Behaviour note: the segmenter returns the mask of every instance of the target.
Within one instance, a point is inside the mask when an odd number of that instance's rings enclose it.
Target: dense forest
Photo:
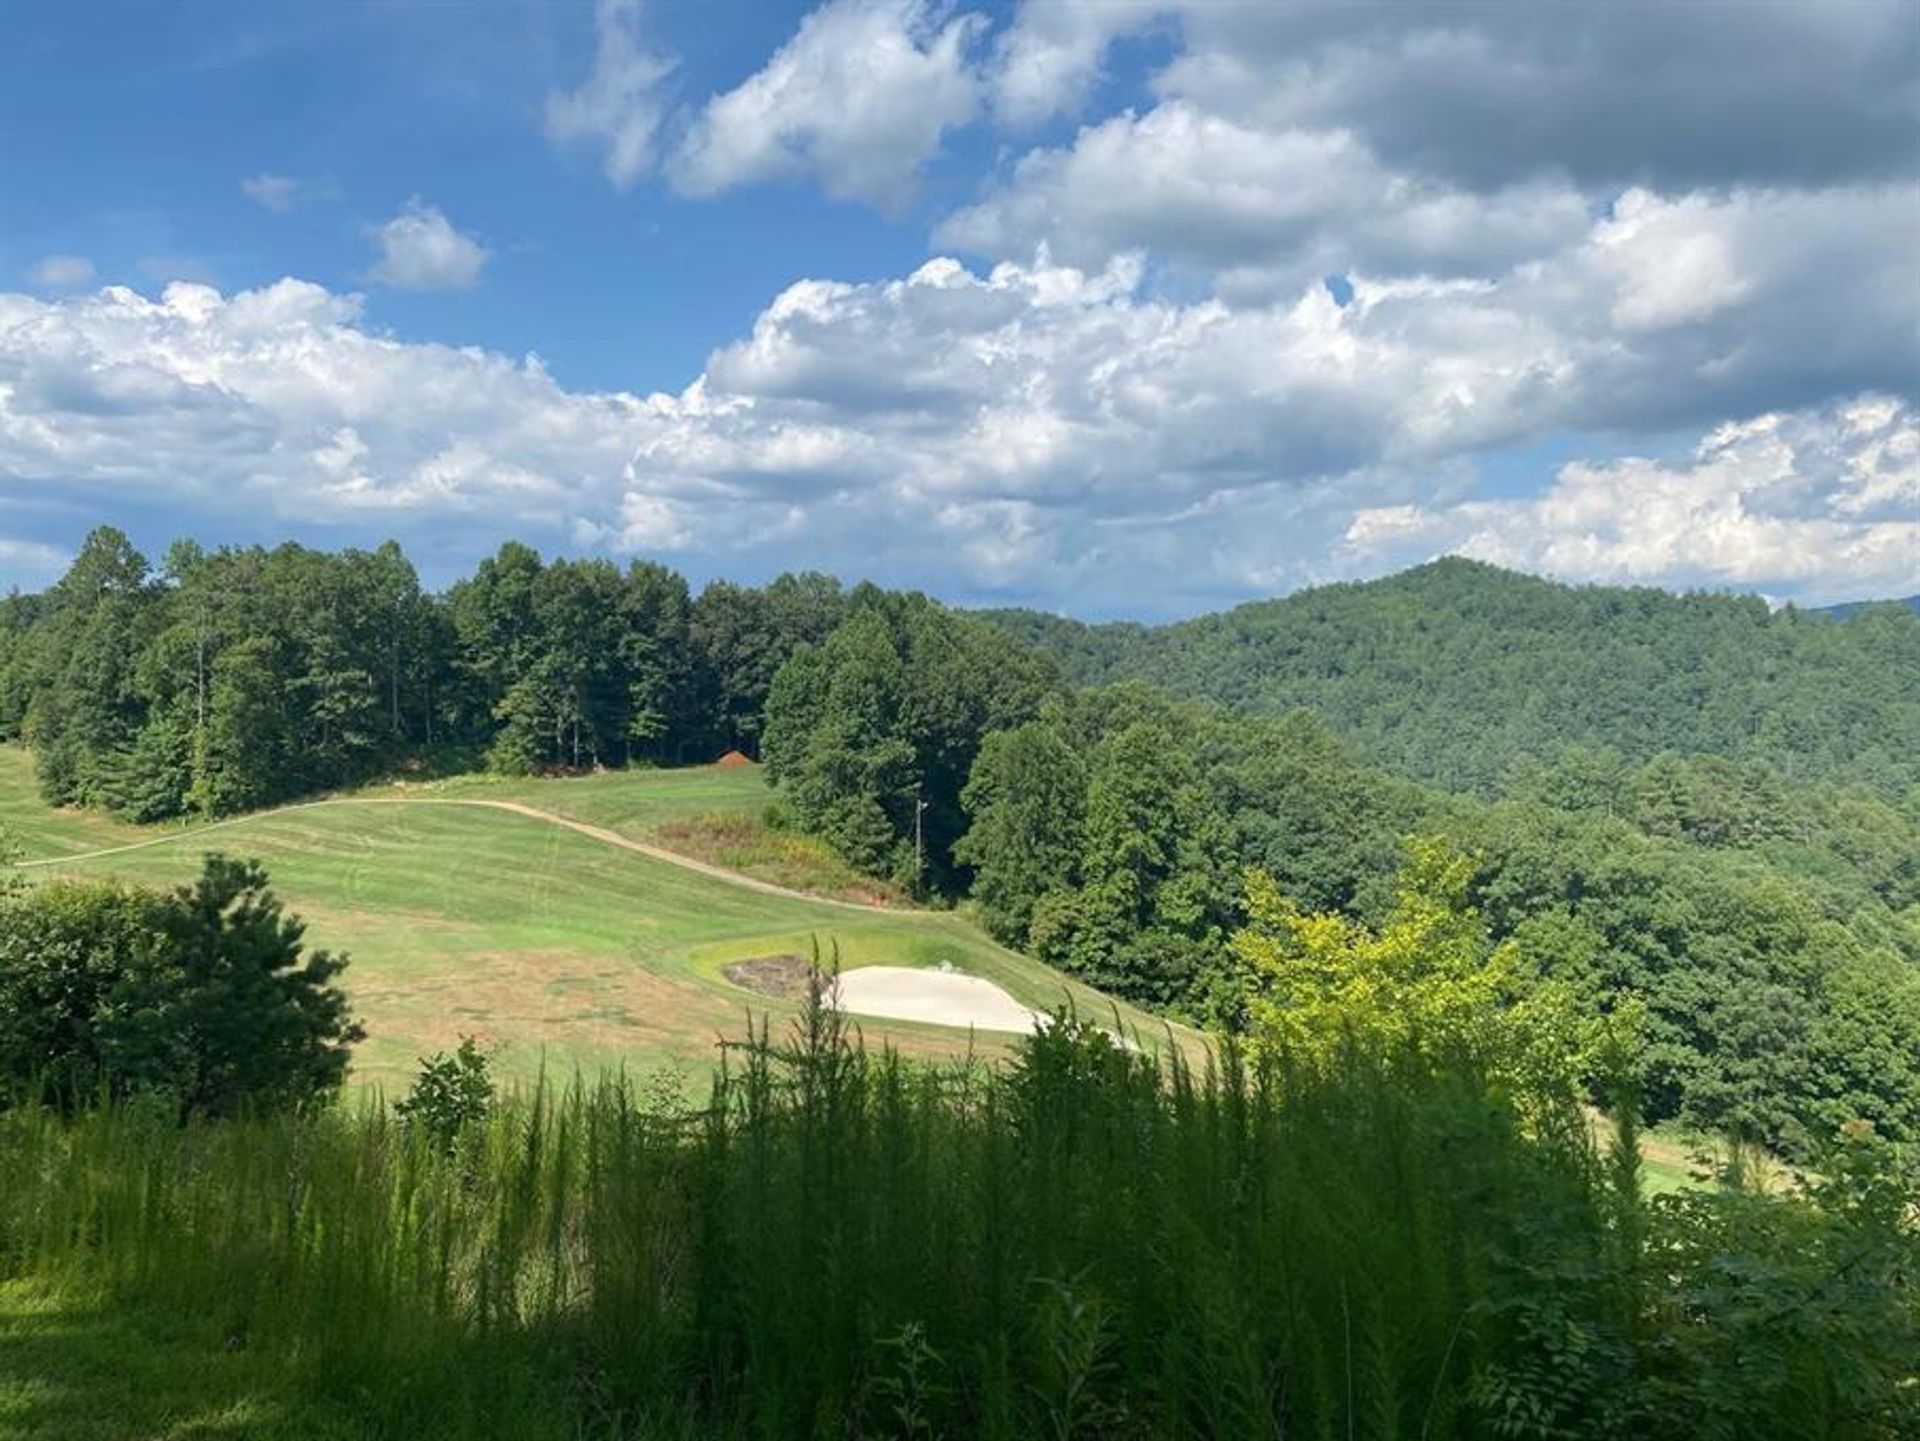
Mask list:
[[[996,937],[1122,996],[1234,1032],[1285,1004],[1286,966],[1255,967],[1233,940],[1259,895],[1285,898],[1280,951],[1307,967],[1316,923],[1376,938],[1392,931],[1420,845],[1460,858],[1456,929],[1514,1005],[1547,988],[1590,1018],[1633,1017],[1644,1046],[1648,1114],[1740,1133],[1802,1155],[1857,1119],[1896,1139],[1920,1139],[1920,619],[1896,604],[1822,619],[1744,599],[1562,586],[1455,560],[1156,630],[950,610],[926,598],[805,575],[699,591],[658,564],[551,560],[511,543],[441,595],[427,594],[401,552],[173,548],[156,574],[118,533],[99,531],[56,587],[0,606],[0,729],[33,745],[46,797],[148,819],[229,813],[413,765],[535,770],[706,760],[734,746],[765,758],[774,821],[822,836],[856,866],[973,911]]]
[[[1610,747],[1637,765],[1665,753],[1708,754],[1765,765],[1789,782],[1854,782],[1895,798],[1920,778],[1920,653],[1913,612],[1898,602],[1849,610],[1840,626],[1830,616],[1769,607],[1758,596],[1678,595],[1656,589],[1568,586],[1449,557],[1377,582],[1326,586],[1169,626],[1088,625],[1034,612],[994,612],[994,620],[1054,657],[1077,685],[1139,678],[1175,693],[1250,711],[1312,710],[1368,757],[1400,773],[1489,796],[1507,787],[1517,761],[1549,759],[1564,745]]]
[[[287,543],[271,550],[174,545],[157,573],[117,530],[94,531],[65,577],[48,591],[0,602],[0,732],[32,743],[48,800],[107,808],[140,820],[230,813],[345,784],[430,755],[444,764],[479,761],[510,771],[707,760],[731,746],[755,751],[767,692],[783,661],[802,643],[824,639],[839,623],[848,601],[837,581],[816,574],[784,576],[761,588],[715,583],[693,598],[684,579],[660,565],[554,560],[511,542],[443,595],[427,594],[398,546],[326,553]]]

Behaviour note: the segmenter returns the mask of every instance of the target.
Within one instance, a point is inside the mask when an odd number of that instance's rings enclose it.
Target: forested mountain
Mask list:
[[[1920,619],[1894,606],[1871,607],[1838,627],[1791,608],[1772,613],[1760,598],[1564,585],[1450,557],[1380,581],[1328,586],[1169,626],[1087,625],[1029,612],[988,612],[989,617],[1054,656],[1071,681],[1089,685],[1130,678],[1246,711],[1311,710],[1376,761],[1409,776],[1486,796],[1502,791],[1523,759],[1548,760],[1564,745],[1611,747],[1631,764],[1668,752],[1762,762],[1791,782],[1840,781],[1864,784],[1890,799],[1920,781]]]
[[[924,725],[907,680],[921,664],[875,617],[847,623],[822,650],[803,649],[769,697],[768,760],[799,820],[857,861],[968,899],[999,938],[1119,994],[1234,1030],[1247,1023],[1248,978],[1229,941],[1244,917],[1249,870],[1334,927],[1388,921],[1411,837],[1433,837],[1469,859],[1468,900],[1519,973],[1569,992],[1589,1015],[1640,1011],[1652,1112],[1802,1150],[1853,1117],[1905,1138],[1920,1134],[1920,620],[1888,606],[1838,624],[1742,599],[1561,586],[1467,562],[1444,562],[1370,585],[1337,587],[1171,627],[1088,626],[1023,612],[984,618],[1049,655],[1078,687],[1032,692],[968,735],[978,752],[958,801],[967,827],[937,866],[904,874]],[[870,761],[887,754],[904,767],[890,782]],[[929,793],[948,804],[951,766]]]
[[[1840,619],[1848,619],[1861,613],[1882,606],[1903,607],[1920,615],[1920,594],[1900,599],[1877,601],[1855,601],[1814,608],[1808,613]]]

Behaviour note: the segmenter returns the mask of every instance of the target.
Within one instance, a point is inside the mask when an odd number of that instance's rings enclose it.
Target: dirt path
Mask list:
[[[20,869],[47,867],[89,860],[192,839],[250,821],[312,809],[346,806],[433,806],[479,808],[503,811],[572,831],[590,839],[707,876],[727,884],[772,896],[860,912],[913,913],[916,908],[875,905],[805,892],[741,874],[604,828],[519,802],[487,799],[411,797],[342,797],[303,802],[252,813],[138,841],[74,854],[15,862]]]

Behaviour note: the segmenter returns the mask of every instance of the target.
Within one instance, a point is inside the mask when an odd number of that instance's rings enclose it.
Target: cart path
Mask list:
[[[602,827],[519,802],[493,799],[408,797],[341,797],[294,803],[137,841],[84,852],[15,862],[17,869],[53,867],[189,840],[245,823],[325,807],[354,806],[431,806],[476,808],[502,811],[562,828],[603,844],[617,847],[742,888],[787,899],[867,913],[896,914],[929,914],[920,908],[866,903],[810,893],[751,877]]]

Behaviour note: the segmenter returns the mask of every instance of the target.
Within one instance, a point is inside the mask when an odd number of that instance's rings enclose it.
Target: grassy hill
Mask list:
[[[715,1040],[740,1036],[750,1013],[782,1026],[794,1005],[730,983],[722,968],[737,960],[839,947],[843,965],[952,966],[996,982],[1025,1004],[1044,1009],[1069,1001],[1088,1014],[1111,1014],[1107,998],[989,940],[962,916],[774,893],[570,830],[552,820],[470,802],[522,804],[644,844],[727,815],[749,823],[766,794],[756,768],[626,772],[550,781],[466,777],[443,783],[395,786],[198,828],[135,827],[39,804],[25,752],[0,747],[0,818],[40,874],[107,875],[155,885],[187,881],[210,848],[260,858],[289,907],[309,922],[309,943],[353,957],[344,982],[369,1034],[356,1059],[355,1079],[395,1088],[410,1078],[419,1058],[473,1033],[494,1049],[504,1076],[525,1079],[541,1069],[681,1066],[698,1074],[713,1062]],[[917,1023],[862,1021],[867,1038],[921,1058],[1003,1050],[1006,1039]],[[1122,1022],[1158,1036],[1163,1023],[1123,1006]],[[831,889],[840,877],[826,867],[812,876]]]

